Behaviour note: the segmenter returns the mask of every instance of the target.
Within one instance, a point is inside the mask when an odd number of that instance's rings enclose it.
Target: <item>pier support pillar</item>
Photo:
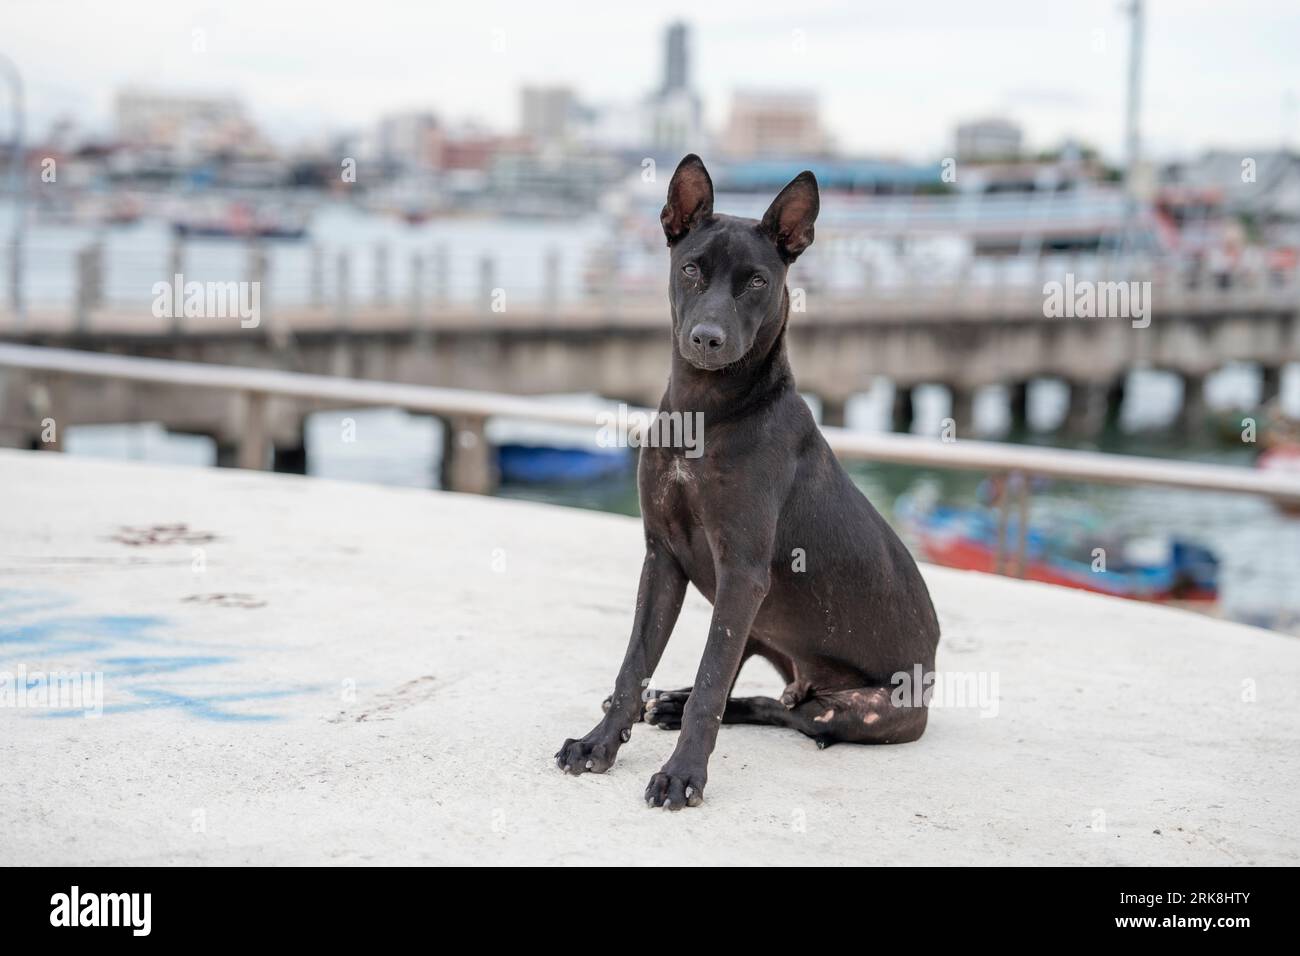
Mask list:
[[[490,495],[496,486],[497,476],[492,446],[488,442],[485,429],[486,419],[476,416],[451,416],[444,419],[443,453],[441,471],[441,483],[443,490]]]
[[[0,425],[0,449],[14,449],[26,451],[37,450],[40,446],[40,438],[29,433],[23,426],[10,426]]]
[[[1067,412],[1061,428],[1071,436],[1093,438],[1106,426],[1108,413],[1108,402],[1110,391],[1107,386],[1096,383],[1084,382],[1070,382]]]
[[[1198,431],[1204,427],[1207,411],[1204,396],[1204,376],[1187,374],[1182,377],[1183,393],[1178,420],[1178,424],[1181,430],[1188,432]]]
[[[37,379],[29,389],[28,402],[32,424],[36,427],[35,438],[31,446],[34,450],[51,451],[63,451],[64,431],[69,423],[67,418],[69,381],[61,374],[48,374]]]
[[[822,396],[821,400],[822,412],[821,425],[835,427],[845,427],[846,415],[846,401],[841,399]]]
[[[1262,366],[1260,372],[1260,391],[1258,404],[1262,407],[1277,399],[1280,393],[1281,379],[1281,373],[1282,369],[1278,366]]]
[[[1127,375],[1121,375],[1108,385],[1105,392],[1105,428],[1117,428],[1121,420],[1123,408],[1126,399]]]
[[[957,435],[964,436],[970,436],[974,431],[974,389],[956,386],[949,386],[951,398],[949,416],[954,421]]]
[[[1012,433],[1024,432],[1028,427],[1028,396],[1030,383],[1026,381],[1019,381],[1011,384],[1008,388],[1010,427]]]
[[[237,467],[252,470],[262,470],[266,468],[269,448],[267,409],[268,398],[266,394],[259,392],[249,392],[244,395],[244,417],[238,441],[237,460]]]
[[[350,378],[355,377],[353,363],[353,349],[347,335],[339,334],[330,350],[329,361],[329,374],[337,377]]]
[[[914,420],[913,392],[911,387],[895,384],[891,412],[891,427],[894,432],[903,433],[910,433]]]
[[[304,442],[300,440],[295,446],[277,445],[273,448],[273,471],[280,473],[303,475],[307,475],[307,453]]]

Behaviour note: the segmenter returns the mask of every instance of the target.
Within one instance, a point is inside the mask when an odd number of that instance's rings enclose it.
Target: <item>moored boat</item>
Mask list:
[[[1015,512],[1006,516],[1006,566],[1025,579],[1143,601],[1209,604],[1219,599],[1219,560],[1211,550],[1189,539],[1170,535],[1125,535],[1100,525],[1093,515],[1079,514],[1028,521],[1022,556],[1019,552],[1020,518]],[[926,500],[924,496],[911,491],[899,498],[894,511],[906,536],[911,539],[924,559],[948,567],[994,573],[1004,570],[999,561],[1000,515],[993,508],[952,506]]]
[[[300,240],[307,235],[307,227],[303,217],[287,212],[274,212],[263,209],[255,209],[245,202],[233,202],[208,211],[176,218],[172,222],[173,231],[180,237],[285,240]]]
[[[487,425],[488,440],[495,447],[499,475],[503,484],[546,485],[589,482],[611,477],[635,468],[636,457],[633,449],[602,445],[599,428],[495,419]],[[542,396],[543,401],[603,409],[607,403],[597,395],[560,395]]]

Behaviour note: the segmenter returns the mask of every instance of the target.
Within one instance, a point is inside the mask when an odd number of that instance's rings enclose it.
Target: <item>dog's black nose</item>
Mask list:
[[[720,350],[726,342],[725,332],[718,326],[706,323],[702,323],[693,327],[691,334],[691,341],[695,348],[702,356]]]

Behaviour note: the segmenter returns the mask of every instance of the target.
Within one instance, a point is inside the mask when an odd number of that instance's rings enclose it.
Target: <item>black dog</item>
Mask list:
[[[703,456],[690,458],[680,448],[644,447],[638,468],[646,544],[631,639],[602,721],[581,740],[567,739],[555,759],[567,773],[605,772],[638,720],[682,730],[675,751],[646,789],[647,804],[675,809],[700,804],[720,723],[769,724],[797,729],[824,746],[832,742],[899,743],[920,738],[928,718],[921,686],[903,704],[893,698],[901,680],[913,680],[917,666],[931,676],[940,630],[926,586],[908,550],[841,468],[796,389],[785,350],[788,313],[787,267],[811,244],[820,201],[815,176],[805,170],[782,190],[760,222],[714,214],[712,181],[698,156],[688,155],[674,173],[661,219],[671,252],[670,290],[674,343],[671,378],[659,411],[704,414]],[[714,604],[710,632],[694,686],[681,691],[641,696],[673,630],[689,581]],[[754,653],[772,662],[788,684],[780,699],[729,697],[742,663]]]

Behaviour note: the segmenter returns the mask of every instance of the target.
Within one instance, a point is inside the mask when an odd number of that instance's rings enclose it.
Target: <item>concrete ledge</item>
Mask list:
[[[107,463],[43,453],[0,452],[0,670],[103,672],[103,717],[59,716],[45,708],[1,708],[0,864],[411,863],[1295,864],[1300,861],[1300,640],[1132,602],[928,567],[943,626],[939,670],[998,675],[997,716],[971,708],[937,709],[921,742],[896,748],[817,747],[793,731],[726,726],[718,739],[705,806],[678,814],[650,811],[639,800],[646,781],[671,751],[674,734],[639,726],[609,775],[566,778],[549,759],[562,740],[590,729],[625,647],[640,560],[639,523],[624,518],[489,499],[247,473]],[[689,684],[703,644],[709,606],[693,591],[655,686]],[[771,693],[779,679],[756,662],[742,676],[742,690]]]

